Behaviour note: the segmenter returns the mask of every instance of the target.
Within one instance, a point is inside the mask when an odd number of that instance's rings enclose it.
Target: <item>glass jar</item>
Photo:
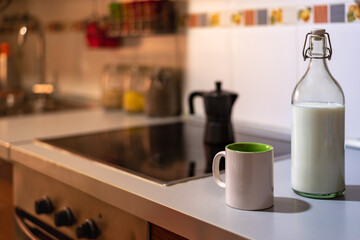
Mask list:
[[[144,66],[135,65],[131,67],[130,73],[130,77],[125,84],[125,90],[123,102],[125,110],[129,112],[135,112],[139,113],[144,111],[145,99],[145,87],[146,79],[150,77],[150,72],[149,68]]]
[[[158,67],[152,68],[151,77],[147,79],[146,88],[145,101],[146,99],[145,109],[145,113],[149,116],[162,117],[179,115],[180,111],[180,86],[178,77],[175,69]]]
[[[330,73],[326,62],[326,58],[330,60],[332,53],[330,38],[323,28],[312,31],[306,35],[303,52],[304,60],[310,57],[310,62],[307,70],[305,74],[297,84],[292,95],[292,130],[291,149],[292,153],[291,162],[291,180],[293,190],[298,194],[306,197],[319,198],[330,198],[340,196],[344,193],[345,189],[344,156],[344,137],[345,103],[344,94],[339,84]],[[310,46],[305,52],[306,42],[309,35],[310,37]],[[327,40],[328,40],[330,49],[327,46]]]
[[[124,65],[109,64],[105,66],[103,72],[101,76],[102,90],[102,105],[106,108],[123,108],[123,102],[124,84],[127,80],[125,79],[130,78],[129,71],[129,67]]]

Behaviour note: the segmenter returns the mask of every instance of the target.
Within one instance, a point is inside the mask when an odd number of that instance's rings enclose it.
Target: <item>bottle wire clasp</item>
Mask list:
[[[303,48],[303,55],[304,61],[308,58],[321,59],[328,58],[328,60],[330,60],[332,55],[332,48],[329,34],[325,32],[324,35],[317,35],[310,32],[311,33],[307,33],[305,37],[305,40]],[[313,56],[309,54],[310,48],[309,46],[305,51],[307,40],[309,35],[317,36],[322,37],[325,35],[327,36],[328,44],[329,42],[329,47],[326,47],[326,49],[328,52],[329,53],[323,56]]]

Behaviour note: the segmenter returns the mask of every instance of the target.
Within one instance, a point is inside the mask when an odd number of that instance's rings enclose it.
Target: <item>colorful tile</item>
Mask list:
[[[255,11],[253,10],[245,10],[244,13],[245,23],[244,21],[245,25],[246,26],[250,26],[255,25]]]
[[[189,27],[197,27],[198,25],[198,18],[197,14],[190,14],[189,17],[188,21]]]
[[[309,23],[312,22],[312,16],[313,11],[311,7],[309,5],[308,7],[302,8],[301,7],[298,11],[297,17],[299,22],[305,23]]]
[[[212,13],[211,15],[210,13],[209,21],[209,25],[213,27],[218,26],[220,26],[220,13]]]
[[[243,16],[243,12],[239,11],[234,13],[231,16],[232,25],[238,26],[242,24],[243,24],[244,21]]]
[[[337,4],[335,5],[330,5],[330,22],[335,23],[341,22],[345,22],[345,4]]]
[[[262,10],[257,10],[257,24],[260,25],[265,25],[267,24],[268,14],[267,10],[265,9],[260,9]]]
[[[353,4],[349,4],[347,8],[347,14],[346,12],[347,22],[353,22],[360,21],[360,3],[359,5]]]
[[[328,21],[328,6],[326,5],[316,5],[318,6],[314,6],[314,23],[327,23]]]
[[[201,13],[203,14],[198,14],[198,20],[197,18],[198,24],[198,26],[203,27],[209,26],[208,25],[208,17],[206,13]]]
[[[282,8],[278,8],[276,9],[272,9],[270,13],[270,24],[276,24],[283,23],[283,12]]]

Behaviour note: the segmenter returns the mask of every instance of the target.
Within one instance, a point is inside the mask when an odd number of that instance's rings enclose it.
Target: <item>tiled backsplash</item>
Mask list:
[[[360,23],[360,6],[353,2],[347,2],[345,3],[324,4],[316,5],[309,5],[299,6],[299,4],[292,6],[269,8],[266,7],[257,9],[229,10],[225,11],[190,13],[188,16],[188,25],[190,28],[197,27],[224,27],[253,26],[276,25],[289,25],[300,24],[323,23]]]
[[[181,27],[187,27],[191,28],[202,27],[242,27],[272,25],[285,25],[321,23],[360,23],[360,7],[354,1],[349,1],[344,3],[325,3],[314,5],[303,5],[295,4],[294,6],[276,7],[263,7],[256,9],[235,9],[222,11],[220,10],[213,12],[181,13],[178,17],[177,25]],[[92,17],[90,16],[70,20],[60,17],[57,19],[51,18],[44,20],[44,27],[46,32],[86,31],[86,23]],[[103,11],[103,14],[108,15],[110,11]]]
[[[63,94],[72,94],[100,99],[100,85],[99,80],[102,69],[107,63],[142,64],[157,64],[183,67],[185,71],[185,78],[183,82],[183,113],[188,113],[187,97],[192,90],[213,90],[215,80],[223,80],[223,88],[239,93],[239,97],[234,106],[233,119],[237,121],[257,124],[271,128],[289,131],[291,124],[290,108],[292,91],[296,83],[306,71],[308,61],[304,62],[301,54],[305,36],[312,28],[325,28],[331,37],[334,53],[329,65],[330,70],[343,88],[346,99],[346,136],[360,138],[360,111],[358,106],[360,102],[360,84],[358,70],[360,63],[360,23],[354,1],[319,0],[309,1],[287,0],[188,0],[188,15],[178,23],[188,25],[187,35],[165,36],[156,36],[139,39],[135,45],[128,38],[122,47],[111,49],[89,49],[86,45],[84,34],[70,27],[81,19],[91,16],[94,8],[93,3],[97,3],[96,8],[99,14],[107,14],[109,1],[65,0],[20,0],[27,3],[28,11],[50,26],[56,23],[68,23],[61,31],[48,31],[46,35],[47,46],[46,65],[48,78],[57,80],[58,91]],[[28,73],[35,61],[31,57],[34,51],[34,37],[29,40],[25,56],[31,60],[24,67]],[[203,104],[200,99],[195,102],[196,108],[202,115]]]

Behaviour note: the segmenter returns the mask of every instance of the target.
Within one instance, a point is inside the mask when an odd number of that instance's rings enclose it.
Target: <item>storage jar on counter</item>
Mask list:
[[[130,77],[130,71],[129,66],[123,65],[113,64],[109,64],[104,67],[103,72],[101,76],[102,90],[102,105],[106,108],[123,108],[123,102],[124,84]]]
[[[145,103],[145,85],[146,79],[150,77],[150,67],[135,65],[131,67],[130,73],[130,77],[125,83],[125,89],[123,101],[123,105],[124,109],[128,112],[143,112]]]

